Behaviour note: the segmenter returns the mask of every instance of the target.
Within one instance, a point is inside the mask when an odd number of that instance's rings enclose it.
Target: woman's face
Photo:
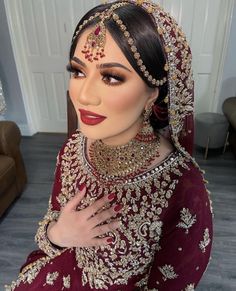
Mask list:
[[[158,94],[158,89],[155,90],[148,87],[132,67],[108,31],[106,32],[105,57],[99,59],[90,63],[82,52],[88,35],[92,30],[88,28],[81,36],[78,41],[74,55],[71,61],[71,69],[72,73],[69,85],[69,93],[78,116],[81,132],[87,137],[91,139],[101,139],[105,144],[116,145],[125,144],[136,135],[140,127],[142,120],[141,116],[144,109],[150,103],[155,100]]]

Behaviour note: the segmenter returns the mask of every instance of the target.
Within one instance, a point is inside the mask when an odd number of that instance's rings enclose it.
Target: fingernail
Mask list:
[[[114,207],[114,211],[117,212],[121,210],[122,209],[122,205],[120,204],[119,204]]]
[[[116,196],[116,194],[112,193],[108,195],[108,200],[113,200]]]
[[[85,189],[86,185],[84,183],[78,186],[79,191],[83,191]]]
[[[107,241],[109,244],[113,243],[113,238],[108,238]]]

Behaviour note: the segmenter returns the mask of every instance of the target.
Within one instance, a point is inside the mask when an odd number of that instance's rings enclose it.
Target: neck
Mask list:
[[[110,146],[119,146],[124,145],[126,144],[136,136],[140,129],[142,124],[142,119],[140,119],[139,122],[137,122],[134,124],[128,129],[114,136],[108,138],[102,139],[102,142],[107,145]]]

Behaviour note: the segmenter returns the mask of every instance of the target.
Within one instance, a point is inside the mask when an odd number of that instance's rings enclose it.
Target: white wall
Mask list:
[[[12,49],[4,4],[4,0],[0,0],[0,46],[0,77],[2,81],[7,105],[7,112],[5,115],[6,119],[15,121],[19,125],[21,129],[27,128],[27,120],[20,86],[13,54]],[[230,38],[224,71],[221,93],[217,103],[218,112],[221,112],[222,102],[227,98],[232,96],[236,96],[236,27],[236,1],[235,1],[233,14],[232,21],[232,25],[230,34]]]
[[[15,121],[22,130],[27,124],[27,120],[20,86],[13,54],[8,25],[6,17],[5,7],[4,0],[0,0],[0,77],[2,82],[4,94],[6,101],[7,107],[7,111],[5,115],[5,119]]]
[[[227,54],[225,62],[223,78],[222,82],[222,86],[219,98],[218,107],[218,112],[222,112],[222,105],[225,99],[229,97],[236,96],[236,1],[235,1],[233,14],[232,17],[232,21],[230,33],[230,39],[229,41]]]

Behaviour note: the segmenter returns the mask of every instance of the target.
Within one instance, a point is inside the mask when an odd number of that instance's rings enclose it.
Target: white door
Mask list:
[[[68,74],[65,69],[68,62],[69,48],[74,27],[83,14],[93,6],[100,3],[99,1],[55,0],[5,0],[6,9],[8,16],[16,61],[25,105],[31,133],[38,132],[67,132],[66,93],[68,86]]]
[[[16,61],[28,119],[33,132],[41,131],[48,132],[66,132],[67,125],[66,114],[66,94],[68,79],[68,75],[65,71],[65,67],[68,61],[69,46],[74,27],[85,12],[103,1],[69,0],[5,0],[6,7]],[[213,103],[217,94],[216,90],[221,61],[220,56],[224,48],[225,41],[222,41],[225,34],[227,16],[232,6],[224,4],[219,0],[157,0],[163,7],[173,15],[183,28],[191,45],[193,54],[193,64],[195,79],[195,103],[197,112],[206,111],[214,111]]]

